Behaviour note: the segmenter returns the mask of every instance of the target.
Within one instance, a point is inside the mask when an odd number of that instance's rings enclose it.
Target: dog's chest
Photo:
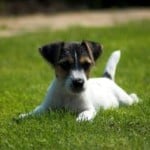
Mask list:
[[[63,93],[62,92],[58,98],[59,107],[62,108],[64,108],[70,111],[79,112],[85,109],[86,108],[84,108],[86,104],[85,103],[82,96],[71,95],[67,95]]]
[[[85,105],[86,105],[82,94],[78,95],[80,94],[70,94],[66,92],[63,86],[59,86],[61,85],[57,82],[55,80],[51,85],[48,91],[47,98],[49,102],[50,107],[53,108],[61,108],[59,109],[63,108],[67,109],[71,111],[79,111],[83,110]]]

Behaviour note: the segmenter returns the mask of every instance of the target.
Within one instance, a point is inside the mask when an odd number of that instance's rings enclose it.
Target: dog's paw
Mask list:
[[[27,114],[21,114],[18,116],[11,119],[17,123],[19,123],[23,120],[29,115]]]
[[[85,112],[81,112],[78,116],[76,120],[77,122],[88,121],[92,121],[94,118],[96,114],[96,112],[94,111],[83,111]]]
[[[29,116],[29,114],[27,113],[23,113],[25,114],[20,114],[18,117],[18,119],[23,119]]]
[[[132,97],[133,103],[138,103],[139,102],[139,98],[138,97],[135,93],[131,93],[130,95],[131,99]]]

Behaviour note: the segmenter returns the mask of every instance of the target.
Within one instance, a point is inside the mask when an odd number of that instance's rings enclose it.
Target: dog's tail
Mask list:
[[[104,71],[103,77],[109,78],[110,79],[115,80],[115,74],[117,65],[120,59],[121,52],[119,51],[121,50],[116,50],[118,51],[114,51],[109,58]]]

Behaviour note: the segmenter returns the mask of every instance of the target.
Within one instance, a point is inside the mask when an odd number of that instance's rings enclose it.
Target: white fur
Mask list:
[[[61,81],[57,79],[54,80],[50,86],[48,90],[47,94],[43,103],[32,111],[32,112],[26,114],[22,114],[18,117],[23,118],[29,116],[29,115],[40,114],[44,112],[49,109],[58,109],[65,108],[69,110],[70,111],[77,112],[78,114],[77,121],[83,121],[87,120],[89,121],[93,119],[100,108],[106,109],[119,107],[120,104],[131,105],[136,102],[138,102],[138,97],[134,94],[128,94],[112,80],[109,79],[104,77],[100,77],[102,78],[92,78],[88,80],[84,80],[86,81],[86,86],[84,91],[80,93],[77,94],[66,91],[69,86],[65,87],[64,85],[64,81]],[[116,69],[117,64],[120,58],[120,51],[115,51],[111,56],[109,59],[105,69],[112,77],[114,80],[114,77]],[[77,72],[73,72],[72,74],[74,75],[78,75],[81,73]]]
[[[104,73],[107,72],[111,75],[113,81],[115,78],[116,67],[120,59],[120,54],[121,56],[120,50],[116,50],[118,51],[113,52],[108,61],[105,68]]]

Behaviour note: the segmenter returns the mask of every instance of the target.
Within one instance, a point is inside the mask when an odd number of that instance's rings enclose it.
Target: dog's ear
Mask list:
[[[98,43],[91,41],[82,41],[81,45],[84,45],[87,49],[90,56],[93,62],[95,62],[97,59],[102,53],[103,48],[102,45],[101,45]]]
[[[58,60],[62,49],[64,45],[64,42],[56,42],[54,43],[50,43],[52,44],[45,45],[40,48],[39,49],[40,52],[43,57],[50,63],[54,66],[55,66]]]

